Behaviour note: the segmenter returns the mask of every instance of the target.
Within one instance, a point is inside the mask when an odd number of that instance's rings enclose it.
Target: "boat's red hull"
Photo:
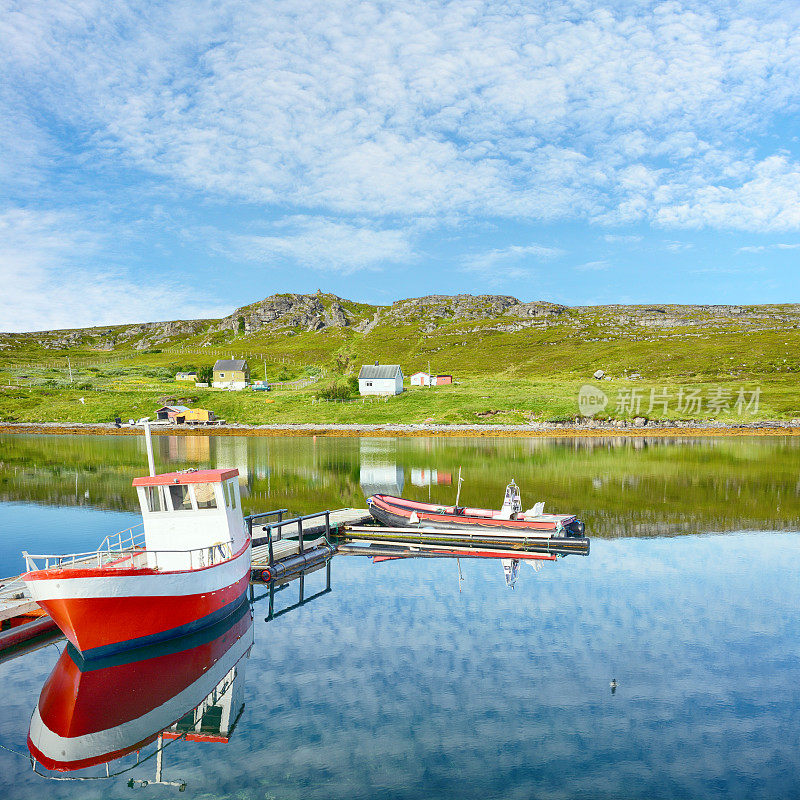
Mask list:
[[[221,620],[237,608],[245,596],[250,577],[250,541],[229,560],[201,569],[169,572],[149,570],[85,569],[55,569],[30,572],[23,576],[34,600],[49,614],[67,638],[85,658],[93,659],[182,636]]]

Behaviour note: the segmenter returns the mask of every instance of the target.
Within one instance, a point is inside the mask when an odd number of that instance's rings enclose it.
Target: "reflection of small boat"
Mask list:
[[[96,658],[184,635],[223,619],[245,601],[251,566],[251,543],[242,518],[236,469],[199,471],[194,470],[135,478],[133,483],[137,488],[143,519],[143,531],[133,534],[134,529],[107,538],[96,552],[67,555],[25,555],[29,571],[22,576],[34,599],[51,617],[84,658]]]
[[[242,694],[234,690],[234,684],[241,686],[243,674],[237,664],[253,643],[253,622],[249,605],[243,605],[235,615],[196,634],[168,642],[99,661],[85,662],[71,646],[65,649],[43,687],[30,724],[28,747],[34,758],[47,769],[57,771],[75,771],[120,758],[153,742],[166,728],[165,738],[173,738],[196,728],[202,733],[204,717],[213,720],[217,728],[224,714],[234,721],[241,710]],[[213,704],[218,710],[198,716],[192,712],[199,707],[206,713]],[[195,723],[194,728],[186,723],[189,715]],[[213,693],[214,704],[206,702]]]
[[[391,527],[421,527],[491,533],[506,538],[539,536],[560,537],[584,537],[585,525],[574,515],[543,513],[544,503],[538,503],[529,511],[522,511],[519,489],[513,481],[507,487],[503,506],[499,511],[481,508],[471,508],[459,506],[445,506],[411,500],[378,493],[368,499],[370,513],[381,524]]]
[[[505,580],[508,587],[513,587],[519,575],[520,561],[519,559],[502,559]]]

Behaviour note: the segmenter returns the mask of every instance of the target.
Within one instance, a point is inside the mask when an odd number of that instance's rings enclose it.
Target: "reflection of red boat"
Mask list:
[[[135,478],[143,519],[143,531],[109,536],[96,552],[67,555],[25,555],[29,571],[23,576],[32,596],[85,658],[95,658],[181,636],[215,623],[234,611],[244,600],[250,577],[251,543],[242,518],[236,469],[194,470]]]
[[[561,514],[544,514],[542,502],[529,511],[522,511],[519,490],[513,480],[506,490],[506,496],[501,510],[439,505],[379,494],[371,496],[367,501],[372,516],[382,524],[391,527],[420,527],[474,532],[506,538],[555,537],[583,537],[585,526],[575,515]]]
[[[164,729],[177,723],[174,730],[213,692],[217,706],[221,695],[229,705],[242,694],[234,691],[234,684],[243,682],[243,673],[236,665],[249,649],[253,640],[252,614],[247,603],[235,615],[194,635],[128,653],[127,660],[121,656],[86,663],[70,646],[65,649],[43,687],[30,724],[28,747],[34,758],[48,770],[73,771],[112,761],[141,748],[155,740]],[[218,722],[221,714],[207,714]],[[234,720],[240,709],[233,707]],[[202,729],[201,714],[197,726]]]

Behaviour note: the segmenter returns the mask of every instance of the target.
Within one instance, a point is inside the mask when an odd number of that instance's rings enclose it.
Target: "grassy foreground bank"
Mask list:
[[[165,380],[138,387],[116,386],[4,386],[0,391],[0,421],[40,423],[51,422],[99,423],[154,415],[155,408],[170,402],[211,409],[228,422],[251,425],[312,423],[364,425],[368,424],[465,425],[524,425],[573,422],[581,418],[578,402],[580,388],[588,383],[603,392],[609,402],[594,418],[601,420],[665,420],[738,424],[765,421],[789,421],[800,417],[799,387],[794,380],[683,382],[540,380],[488,379],[484,376],[462,377],[455,385],[433,389],[412,388],[397,397],[327,401],[318,399],[323,380],[302,389],[277,389],[268,393],[201,389]]]

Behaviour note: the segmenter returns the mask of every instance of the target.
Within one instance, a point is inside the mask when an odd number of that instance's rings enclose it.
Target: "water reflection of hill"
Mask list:
[[[513,478],[522,486],[525,507],[543,499],[551,510],[578,511],[594,536],[643,536],[680,534],[685,532],[800,528],[800,443],[790,438],[728,437],[716,439],[595,439],[557,440],[539,439],[345,438],[165,437],[155,438],[158,469],[216,466],[237,467],[241,476],[243,503],[248,511],[284,506],[297,513],[364,503],[365,492],[388,491],[419,499],[453,502],[455,491],[453,477],[461,466],[465,480],[461,496],[466,504],[499,505],[506,482]],[[146,464],[142,440],[131,437],[4,436],[0,438],[0,499],[59,505],[87,505],[103,509],[135,511],[137,507],[130,481]]]

